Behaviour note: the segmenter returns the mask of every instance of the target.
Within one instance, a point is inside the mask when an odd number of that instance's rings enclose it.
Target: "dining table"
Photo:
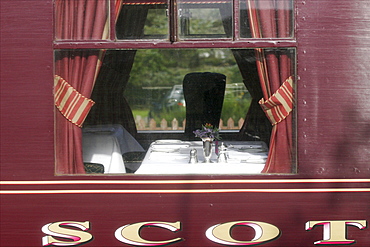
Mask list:
[[[202,141],[192,141],[170,140],[158,140],[151,143],[143,161],[141,165],[135,174],[177,175],[190,174],[212,174],[216,175],[239,174],[259,174],[264,169],[268,154],[268,148],[265,142],[259,141],[216,141],[212,143],[213,149],[210,163],[204,163],[203,146]],[[219,146],[225,147],[222,153],[225,158],[220,160],[218,156],[220,151]],[[190,156],[195,153],[195,161]]]

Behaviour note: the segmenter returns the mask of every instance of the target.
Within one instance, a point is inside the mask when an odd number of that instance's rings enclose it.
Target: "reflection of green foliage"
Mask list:
[[[244,98],[239,98],[232,100],[225,99],[223,106],[221,117],[224,123],[225,126],[226,124],[228,119],[231,118],[234,120],[236,126],[240,118],[245,118],[247,112],[250,105],[251,100],[250,98],[242,97]]]
[[[131,84],[139,87],[146,86],[171,86],[177,84],[181,84],[184,76],[190,72],[215,72],[225,74],[229,83],[242,82],[241,76],[230,49],[184,49],[180,50],[168,49],[148,49],[146,50],[138,50],[135,57],[135,61],[131,72],[129,84]]]
[[[167,79],[170,72],[168,67],[166,63],[166,58],[162,56],[158,50],[145,50],[145,52],[138,51],[136,55],[134,65],[130,74],[130,84],[133,84],[137,86],[141,86],[160,85]]]
[[[147,17],[144,28],[144,34],[149,35],[167,35],[168,31],[168,19],[166,15],[166,10],[164,9],[150,9],[149,8]]]
[[[182,122],[183,122],[186,116],[186,111],[185,107],[173,107],[169,109],[165,109],[159,113],[154,116],[152,116],[158,125],[159,125],[162,120],[163,119],[164,119],[168,122],[168,126],[172,126],[172,121],[175,117],[178,120],[179,126],[182,126]]]
[[[200,9],[191,9],[192,16],[190,19],[190,34],[223,34],[225,33],[220,13],[218,9],[207,9],[204,8]]]
[[[229,49],[147,49],[143,50],[138,50],[136,54],[134,64],[130,75],[130,79],[125,92],[125,96],[129,102],[132,109],[146,109],[153,110],[153,105],[163,104],[163,100],[167,91],[175,85],[182,84],[183,79],[186,74],[192,72],[214,72],[226,75],[228,84],[235,83],[242,83],[242,78],[239,69],[231,52]],[[244,118],[248,108],[248,104],[242,96],[235,93],[231,95],[225,95],[225,99],[222,118],[226,122],[229,117],[233,118],[237,122],[241,117]],[[185,108],[178,107],[181,109],[173,109],[170,111],[164,111],[159,115],[154,117],[158,124],[163,117],[170,123],[175,116],[181,126],[185,115]],[[143,87],[159,87],[155,89],[143,89]]]
[[[239,119],[242,118],[244,119],[249,107],[251,99],[249,98],[239,98],[236,100],[229,100],[225,99],[223,106],[221,118],[226,126],[227,121],[230,117],[234,120],[235,126],[237,126]],[[172,126],[172,121],[175,117],[178,120],[179,126],[182,126],[182,123],[186,116],[186,111],[185,107],[174,107],[170,109],[165,109],[157,114],[151,117],[155,120],[158,127],[163,118],[168,122],[168,126]]]

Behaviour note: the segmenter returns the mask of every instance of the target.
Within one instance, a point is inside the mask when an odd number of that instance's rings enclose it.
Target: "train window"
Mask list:
[[[200,1],[184,0],[178,1],[178,5],[171,2],[135,0],[129,1],[106,1],[102,0],[80,1],[55,0],[56,16],[55,66],[54,91],[56,108],[55,123],[56,174],[119,174],[127,173],[164,175],[175,174],[223,174],[296,173],[295,148],[294,100],[295,76],[295,41],[293,37],[293,1],[289,0]],[[212,168],[207,164],[201,138],[193,132],[211,124],[223,139],[213,139],[211,156]],[[197,153],[189,164],[190,152]],[[285,42],[281,42],[281,38],[290,38]],[[282,7],[277,2],[288,4]],[[250,42],[249,38],[260,40]],[[113,30],[107,27],[115,25]]]

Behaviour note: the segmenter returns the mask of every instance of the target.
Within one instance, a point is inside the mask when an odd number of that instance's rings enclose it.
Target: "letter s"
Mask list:
[[[47,224],[42,227],[42,232],[50,236],[44,236],[42,239],[42,245],[45,246],[53,245],[56,246],[73,246],[86,243],[90,241],[94,237],[90,233],[86,232],[90,227],[89,221],[82,222],[70,221],[62,221],[58,222],[52,223]],[[69,239],[73,241],[65,241],[59,240],[53,237],[59,237]],[[60,226],[66,226],[78,228],[82,230],[82,231],[66,228]]]

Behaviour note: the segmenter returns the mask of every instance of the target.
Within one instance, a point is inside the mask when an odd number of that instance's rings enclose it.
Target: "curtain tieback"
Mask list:
[[[292,77],[289,77],[280,87],[267,101],[262,98],[259,102],[260,106],[261,106],[272,125],[276,125],[283,120],[289,115],[293,108],[293,82]]]
[[[90,99],[83,96],[75,89],[62,78],[55,74],[54,81],[54,97],[55,105],[65,118],[71,122],[79,127],[82,127],[82,125],[91,108],[95,103],[95,102]]]

